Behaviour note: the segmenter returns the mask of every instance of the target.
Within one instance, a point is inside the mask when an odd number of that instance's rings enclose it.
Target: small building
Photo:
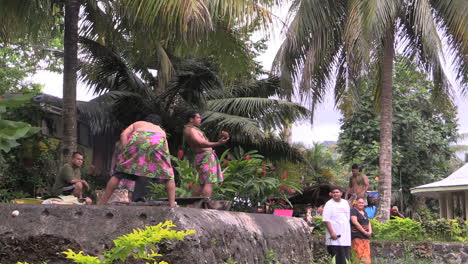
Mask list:
[[[468,162],[466,164],[446,178],[439,181],[411,188],[411,193],[417,196],[431,198],[439,200],[440,213],[440,217],[451,219],[459,217],[468,220]]]

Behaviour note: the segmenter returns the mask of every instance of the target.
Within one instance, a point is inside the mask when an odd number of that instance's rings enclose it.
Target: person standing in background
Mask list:
[[[331,194],[332,198],[325,205],[323,211],[323,221],[326,226],[326,235],[325,244],[326,244],[328,253],[336,258],[336,264],[345,264],[350,258],[351,235],[350,220],[350,207],[347,201],[342,198],[343,193],[339,187],[331,187]]]

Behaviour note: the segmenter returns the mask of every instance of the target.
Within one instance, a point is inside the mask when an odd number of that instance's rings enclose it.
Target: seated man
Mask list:
[[[88,183],[84,180],[81,179],[81,171],[80,171],[84,161],[83,156],[80,152],[74,152],[72,155],[71,162],[63,165],[56,177],[55,182],[53,188],[53,193],[57,195],[68,195],[72,194],[79,199],[83,199],[83,185],[89,190],[90,189]]]

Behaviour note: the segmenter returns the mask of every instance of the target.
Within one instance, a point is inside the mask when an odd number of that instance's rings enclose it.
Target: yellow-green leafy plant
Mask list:
[[[374,234],[374,238],[378,240],[393,241],[419,241],[423,239],[423,235],[425,231],[422,224],[409,218],[401,218],[397,217],[384,223],[380,223],[374,219],[371,220],[372,228]]]
[[[176,227],[170,220],[155,226],[147,226],[143,229],[138,228],[133,230],[133,232],[117,238],[113,241],[114,245],[112,249],[103,252],[103,257],[101,258],[91,256],[83,255],[83,252],[76,253],[70,249],[62,253],[68,258],[79,264],[111,264],[118,260],[123,261],[130,257],[134,259],[142,259],[148,261],[152,261],[153,264],[168,264],[164,261],[158,261],[155,259],[163,256],[158,253],[159,249],[157,245],[158,244],[168,240],[172,240],[176,239],[182,241],[184,237],[195,233],[195,230],[179,231],[174,230],[171,228]]]

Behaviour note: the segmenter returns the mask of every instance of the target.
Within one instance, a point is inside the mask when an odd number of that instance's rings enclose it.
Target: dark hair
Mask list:
[[[335,191],[333,190],[338,190],[343,193],[343,189],[342,191],[341,187],[335,186],[331,186],[330,188],[330,192]]]
[[[378,201],[378,199],[373,195],[368,195],[367,200],[368,206],[376,206]]]
[[[353,164],[351,168],[353,170],[354,169],[358,169],[360,171],[361,170],[358,164]]]
[[[190,119],[195,118],[196,115],[201,113],[197,112],[199,111],[195,111],[193,110],[186,113],[186,122],[190,122]]]
[[[76,151],[74,153],[73,151],[71,158],[72,156],[72,158],[76,156],[74,155],[79,155],[84,156],[81,152],[77,151]]]
[[[151,114],[147,116],[144,119],[144,121],[149,122],[155,125],[161,125],[161,117],[159,115],[155,114]]]

